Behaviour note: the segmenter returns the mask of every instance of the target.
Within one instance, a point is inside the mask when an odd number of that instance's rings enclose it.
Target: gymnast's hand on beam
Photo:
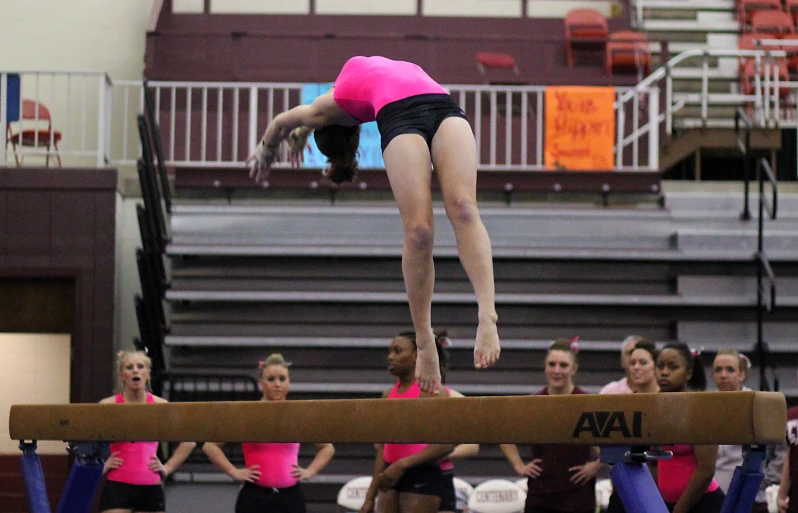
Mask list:
[[[570,479],[571,482],[581,485],[585,485],[596,476],[600,469],[601,465],[600,460],[588,461],[583,465],[571,467],[568,471],[575,472]]]
[[[303,468],[296,464],[294,464],[290,474],[299,481],[306,481],[311,479],[316,475],[308,469]]]
[[[542,463],[542,460],[538,458],[533,460],[529,463],[525,465],[520,465],[514,468],[519,476],[525,476],[534,478],[538,478],[541,474],[543,469],[539,464]]]
[[[406,470],[403,464],[401,464],[401,460],[399,460],[391,464],[383,470],[383,471],[379,476],[380,480],[379,483],[379,489],[384,492],[390,490],[398,481],[402,476]]]
[[[105,461],[103,471],[103,475],[107,474],[111,470],[116,469],[122,466],[123,460],[118,457],[122,452],[114,452],[109,455],[107,460]]]
[[[236,481],[241,482],[256,482],[261,475],[261,473],[258,469],[259,469],[259,465],[253,465],[249,467],[241,469],[236,469],[230,472],[230,476]]]

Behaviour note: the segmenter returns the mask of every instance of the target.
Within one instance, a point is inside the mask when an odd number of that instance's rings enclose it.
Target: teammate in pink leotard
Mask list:
[[[381,136],[382,151],[388,177],[399,208],[404,230],[402,267],[418,349],[416,376],[421,390],[435,394],[440,386],[440,374],[431,322],[431,301],[434,282],[431,172],[433,165],[441,188],[445,210],[455,232],[460,259],[475,291],[478,307],[478,323],[474,353],[475,368],[485,368],[495,363],[500,354],[491,246],[488,234],[481,220],[476,202],[477,159],[475,139],[464,113],[445,90],[415,64],[378,57],[357,56],[347,60],[329,92],[316,98],[312,104],[299,106],[280,114],[271,120],[258,147],[248,160],[251,177],[260,183],[266,180],[273,160],[283,140],[289,139],[292,162],[299,163],[309,133],[314,130],[317,147],[331,162],[326,176],[335,183],[353,181],[356,170],[360,123],[376,120]]]
[[[182,464],[197,444],[190,442],[181,443],[166,464],[160,461],[157,454],[159,442],[155,441],[137,441],[110,443],[110,455],[105,463],[103,471],[107,480],[103,488],[98,509],[103,512],[123,513],[128,512],[165,512],[165,502],[162,481]],[[163,403],[167,401],[148,392],[151,366],[150,358],[143,352],[121,352],[117,355],[117,373],[122,389],[122,393],[100,400],[102,404],[145,403]]]
[[[298,465],[299,443],[242,443],[245,466],[240,469],[234,466],[222,450],[223,444],[206,442],[202,449],[214,465],[235,480],[243,483],[236,502],[235,513],[306,513],[305,500],[298,482],[311,479],[327,465],[334,455],[334,446],[328,443],[316,444],[317,452],[313,460],[306,469]],[[263,401],[282,401],[286,399],[290,384],[288,365],[281,354],[272,354],[259,364],[259,379],[263,392]]]
[[[657,478],[659,488],[669,510],[675,513],[719,513],[725,496],[714,478],[718,449],[718,445],[677,445],[662,447],[673,452],[673,458],[669,460],[658,460],[657,465]],[[703,366],[698,357],[684,343],[674,343],[664,346],[657,359],[656,369],[660,393],[699,391],[705,390],[707,382]]]
[[[455,498],[451,459],[475,454],[479,445],[473,444],[457,446],[450,444],[377,444],[373,478],[360,513],[431,513],[454,510]],[[389,372],[397,378],[397,382],[383,397],[397,399],[432,397],[421,390],[415,378],[415,368],[418,352],[415,342],[415,332],[401,332],[392,340],[389,348],[388,365]],[[445,332],[436,332],[436,348],[445,336]],[[437,396],[449,396],[452,391],[445,386]]]

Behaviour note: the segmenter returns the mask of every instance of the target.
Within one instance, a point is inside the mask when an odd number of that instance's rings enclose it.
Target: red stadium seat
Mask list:
[[[632,31],[618,31],[610,35],[606,50],[606,69],[608,74],[612,74],[616,68],[630,68],[635,70],[639,73],[650,74],[652,69],[651,58],[651,54],[647,38],[644,34]]]
[[[782,11],[769,10],[767,11],[755,11],[751,16],[751,32],[760,34],[765,33],[772,34],[778,37],[782,35],[795,33],[795,29],[792,16],[786,12]]]
[[[745,28],[751,21],[752,13],[758,11],[763,11],[772,10],[781,11],[782,7],[781,0],[737,0],[737,7],[738,19],[741,25],[741,29],[745,30]]]
[[[508,54],[495,52],[478,52],[476,55],[476,61],[477,67],[481,74],[485,74],[487,68],[506,69],[510,69],[517,75],[519,71],[516,60],[513,56]]]
[[[575,42],[578,47],[591,46],[596,46],[598,51],[603,51],[608,37],[609,32],[607,22],[603,15],[594,9],[584,8],[586,9],[576,9],[569,12],[564,19],[564,26],[566,43],[566,59],[569,67],[574,66],[573,54],[575,49]]]
[[[785,7],[787,12],[792,16],[794,25],[798,23],[798,0],[785,0]]]

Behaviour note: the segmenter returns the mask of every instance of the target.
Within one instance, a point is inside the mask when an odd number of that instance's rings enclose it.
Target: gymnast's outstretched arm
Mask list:
[[[309,105],[300,105],[278,115],[269,123],[260,142],[251,156],[247,159],[247,163],[250,168],[250,177],[259,182],[266,181],[272,163],[277,155],[281,142],[286,139],[293,130],[300,127],[305,127],[309,129],[316,129],[327,125],[336,124],[353,126],[359,123],[337,105],[333,97],[332,89],[326,93],[318,97]]]

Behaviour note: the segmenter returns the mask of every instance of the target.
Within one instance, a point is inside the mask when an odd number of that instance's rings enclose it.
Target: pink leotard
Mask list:
[[[420,452],[428,446],[428,444],[385,444],[383,451],[383,458],[385,462],[392,463],[400,459]],[[416,381],[403,393],[398,393],[399,382],[397,382],[388,394],[387,398],[391,399],[420,398],[420,389]],[[439,466],[441,470],[450,470],[454,469],[454,463],[448,459],[444,459],[439,462]],[[448,393],[450,389],[446,387]]]
[[[121,467],[108,471],[107,480],[136,485],[156,485],[161,483],[161,477],[159,473],[153,471],[148,468],[152,456],[157,456],[159,442],[115,442],[110,444],[110,453],[120,452],[119,456],[123,461]],[[125,403],[123,393],[115,396],[115,403]],[[154,398],[151,393],[147,393],[147,403],[154,403]]]
[[[291,474],[292,466],[298,463],[299,443],[241,443],[246,466],[259,465],[260,476],[255,483],[260,486],[272,488],[284,488],[296,485],[297,481]]]
[[[692,445],[675,445],[673,446],[663,446],[663,450],[672,451],[673,455],[672,460],[658,460],[658,485],[664,500],[668,503],[676,503],[680,498],[686,489],[689,481],[696,469],[697,465]],[[713,478],[705,493],[711,492],[717,489],[719,486],[715,479]]]
[[[384,444],[383,455],[383,459],[388,463],[392,463],[402,458],[416,454],[426,448],[429,444],[389,444]],[[397,382],[387,396],[390,399],[395,399],[420,398],[420,389],[418,383],[414,382],[403,394],[398,392],[399,382]]]
[[[423,94],[448,94],[446,90],[426,74],[422,68],[415,64],[403,61],[397,61],[377,56],[371,57],[358,56],[348,59],[335,81],[333,95],[336,104],[351,116],[364,123],[374,121],[381,108],[392,102]]]

